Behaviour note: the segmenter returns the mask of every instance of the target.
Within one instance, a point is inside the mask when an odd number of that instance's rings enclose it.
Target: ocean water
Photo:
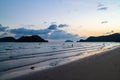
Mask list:
[[[96,51],[104,49],[112,48],[116,46],[120,45],[120,43],[116,43],[112,42],[111,43],[107,42],[97,42],[99,43],[91,42],[83,42],[78,43],[73,42],[63,43],[65,42],[56,43],[58,42],[41,43],[12,43],[7,42],[9,43],[0,43],[0,77],[2,74],[2,76],[9,73],[16,72],[20,70],[30,69],[30,66],[34,66],[36,70],[37,69],[41,70],[45,69],[58,66],[64,64],[65,64],[72,61],[78,60],[80,56],[84,55],[85,54],[91,54],[88,52],[95,51]]]

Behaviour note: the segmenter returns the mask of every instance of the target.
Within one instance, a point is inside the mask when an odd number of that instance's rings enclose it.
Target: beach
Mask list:
[[[39,71],[25,75],[20,76],[15,78],[9,79],[12,80],[120,80],[120,48],[115,48],[115,49],[103,52],[99,54],[91,56],[81,59],[77,61],[76,61],[63,65],[53,68],[41,71]]]
[[[120,18],[120,0],[0,0],[0,31],[0,80],[120,80],[120,22],[119,24]]]

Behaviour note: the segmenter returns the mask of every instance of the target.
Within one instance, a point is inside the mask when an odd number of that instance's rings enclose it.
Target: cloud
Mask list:
[[[108,8],[108,7],[101,3],[98,3],[98,10],[107,10]]]
[[[7,30],[5,29],[9,28],[1,25],[3,24],[0,24],[0,32],[3,32]]]
[[[57,24],[52,24],[47,28],[51,30],[57,30],[55,29],[67,27],[70,25],[64,24],[55,25]]]
[[[109,8],[107,7],[102,7],[98,8],[98,10],[107,10]]]
[[[78,38],[78,35],[74,35],[66,32],[62,30],[57,30],[53,32],[52,33],[49,37],[51,39],[69,39],[72,38],[70,39],[77,38]]]
[[[9,29],[9,27],[2,26],[0,23],[0,37],[13,36],[17,38],[22,37],[20,36],[33,35],[38,35],[44,38],[44,39],[53,40],[64,40],[62,41],[67,40],[72,40],[77,41],[80,37],[77,35],[72,34],[67,32],[62,29],[62,30],[58,28],[60,28],[68,27],[68,25],[67,24],[63,24],[55,25],[57,24],[52,24],[49,26],[48,27],[48,28],[36,30],[34,29],[29,29],[24,27],[13,29]]]
[[[114,30],[109,31],[111,32],[106,32],[105,35],[109,35],[114,33]]]
[[[38,35],[44,38],[50,40],[48,39],[53,40],[65,40],[69,39],[72,40],[76,40],[80,38],[78,37],[80,36],[69,33],[66,32],[66,31],[58,29],[61,28],[69,26],[67,24],[63,24],[55,25],[57,24],[52,24],[48,27],[49,28],[36,30],[23,28],[12,29],[11,28],[10,33],[15,35],[15,37],[18,37],[16,38],[26,35]]]
[[[101,24],[105,24],[109,22],[107,21],[102,21]]]
[[[11,29],[10,32],[14,34],[16,34],[16,36],[21,35],[32,35],[45,34],[50,32],[50,30],[46,29],[35,30],[31,29],[19,28],[15,29]]]
[[[61,24],[57,26],[60,28],[67,27],[70,25],[65,24]]]
[[[53,30],[57,29],[58,26],[55,24],[53,24],[49,26],[48,29]]]
[[[0,37],[5,37],[9,36],[13,36],[15,35],[9,32],[9,27],[3,26],[1,23],[0,26]]]

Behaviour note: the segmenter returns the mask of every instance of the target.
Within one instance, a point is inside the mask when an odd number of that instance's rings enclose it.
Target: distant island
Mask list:
[[[16,39],[13,37],[8,37],[0,38],[0,42],[47,42],[49,41],[45,40],[39,36],[37,35],[33,35],[31,36],[23,36],[18,39]]]
[[[120,42],[120,33],[114,33],[114,34],[102,36],[95,37],[93,36],[89,37],[85,40],[82,40],[82,39],[77,42]]]
[[[15,38],[11,37],[3,37],[5,38],[0,38],[0,42],[15,42],[17,40]]]
[[[67,40],[64,42],[74,42],[71,40]]]

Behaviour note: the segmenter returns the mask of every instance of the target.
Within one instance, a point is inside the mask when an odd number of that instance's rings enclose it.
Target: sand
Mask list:
[[[68,64],[57,67],[42,71],[38,71],[38,72],[31,73],[27,75],[22,76],[14,78],[15,79],[10,79],[13,80],[120,80],[120,48],[116,48],[116,49],[104,52],[100,54],[89,57],[73,62],[72,62]]]

